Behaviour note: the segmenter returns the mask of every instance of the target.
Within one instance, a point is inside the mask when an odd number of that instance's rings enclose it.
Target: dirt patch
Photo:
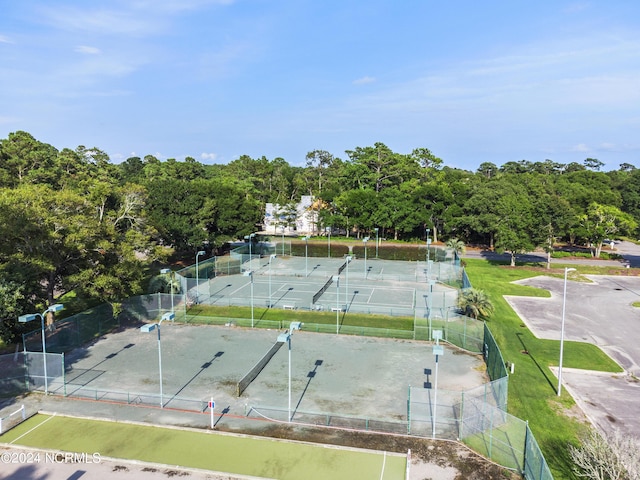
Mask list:
[[[372,433],[367,433],[336,429],[329,429],[282,425],[271,425],[260,430],[259,435],[274,438],[293,440],[383,451],[405,454],[410,450],[412,462],[410,480],[429,480],[433,479],[446,480],[489,480],[493,479],[510,480],[520,479],[521,476],[489,461],[459,443],[451,441],[438,441],[414,437]],[[242,433],[255,434],[256,432],[233,430],[234,433]]]

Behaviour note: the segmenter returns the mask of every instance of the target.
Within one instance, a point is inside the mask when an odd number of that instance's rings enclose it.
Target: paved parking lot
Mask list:
[[[640,405],[637,401],[640,394],[640,346],[638,342],[640,335],[640,309],[631,305],[640,300],[640,277],[624,276],[589,276],[591,283],[568,281],[565,322],[565,339],[592,343],[599,346],[625,370],[623,374],[616,374],[586,371],[563,368],[563,384],[592,422],[605,431],[619,428],[637,435],[640,430]],[[549,290],[552,298],[508,297],[508,301],[534,334],[540,338],[560,339],[563,292],[563,279],[540,276],[517,282]]]

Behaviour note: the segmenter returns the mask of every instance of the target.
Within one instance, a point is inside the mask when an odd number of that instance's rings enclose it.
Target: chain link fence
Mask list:
[[[120,312],[116,316],[112,304],[102,304],[75,315],[59,320],[45,328],[44,332],[47,353],[64,353],[86,344],[115,329],[139,322],[159,321],[164,313],[174,311],[176,321],[184,322],[186,318],[186,296],[177,294],[157,293],[133,297],[124,300],[120,306]],[[23,347],[26,352],[42,352],[42,328],[23,334]]]
[[[109,304],[102,304],[67,318],[59,320],[45,328],[46,352],[60,353],[66,352],[97,338],[115,328],[119,325],[118,320],[114,315],[113,307]],[[26,352],[42,351],[42,328],[23,334],[23,345]]]
[[[64,355],[59,353],[25,352],[12,354],[0,355],[0,397],[6,398],[18,396],[29,391],[39,391],[56,392],[64,385],[65,381]]]

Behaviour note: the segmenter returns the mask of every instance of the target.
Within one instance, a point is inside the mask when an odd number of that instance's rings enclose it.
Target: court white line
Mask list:
[[[380,480],[383,480],[385,468],[386,462],[386,456],[387,452],[386,451],[384,452],[382,468],[380,478]]]
[[[22,438],[38,428],[42,425],[50,420],[55,417],[55,413],[42,422],[35,426],[12,441],[11,440],[10,444],[13,444]]]

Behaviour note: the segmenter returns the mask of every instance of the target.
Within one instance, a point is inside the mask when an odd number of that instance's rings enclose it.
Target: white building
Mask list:
[[[284,229],[284,234],[297,235],[302,235],[311,234],[316,230],[317,217],[317,213],[311,208],[314,200],[313,196],[307,195],[301,197],[300,202],[283,205],[267,203],[265,207],[265,214],[263,222],[264,232],[268,234],[282,234]]]

